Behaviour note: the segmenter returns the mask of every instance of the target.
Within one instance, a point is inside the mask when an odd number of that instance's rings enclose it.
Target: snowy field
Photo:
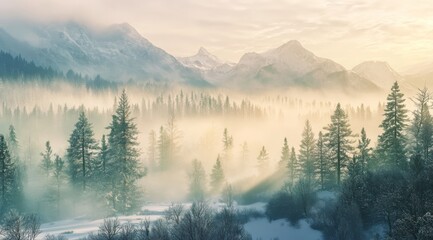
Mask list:
[[[254,240],[272,240],[276,239],[283,240],[295,239],[312,240],[317,240],[321,239],[321,232],[311,229],[309,225],[305,220],[301,220],[297,226],[291,226],[286,220],[279,220],[270,222],[265,218],[259,218],[257,219],[253,219],[245,225],[246,231],[251,234]],[[69,239],[79,239],[84,237],[93,232],[97,232],[99,226],[103,223],[103,219],[92,220],[84,217],[72,219],[42,224],[41,229],[42,232],[37,239],[42,240],[47,234],[56,235],[62,234]],[[144,215],[140,215],[122,216],[118,217],[121,223],[131,222],[132,223],[138,223],[146,218],[153,221],[163,217],[164,211],[168,209],[171,204],[149,204],[142,208]],[[240,210],[252,209],[260,211],[264,211],[265,203],[256,203],[251,205],[241,205],[236,207]],[[211,204],[213,208],[217,209],[223,205]],[[190,207],[190,204],[185,204],[186,208]]]

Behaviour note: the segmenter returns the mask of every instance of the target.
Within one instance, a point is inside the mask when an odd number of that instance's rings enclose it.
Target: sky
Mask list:
[[[303,46],[319,56],[329,58],[349,68],[368,60],[386,61],[398,71],[402,72],[414,65],[425,62],[433,62],[433,5],[431,0],[307,0],[171,0],[61,0],[0,0],[0,22],[12,22],[18,20],[41,22],[66,21],[75,20],[95,26],[104,26],[115,23],[129,23],[154,44],[175,56],[188,56],[196,53],[199,47],[203,47],[223,60],[235,62],[246,52],[262,52],[279,46],[290,40],[295,39],[301,42]]]

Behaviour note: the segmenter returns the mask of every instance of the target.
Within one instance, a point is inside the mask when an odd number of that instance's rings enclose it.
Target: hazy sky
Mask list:
[[[185,56],[194,54],[201,45],[222,59],[236,62],[244,52],[259,52],[276,47],[292,39],[297,39],[307,48],[319,56],[330,58],[349,68],[365,60],[387,60],[396,70],[404,70],[406,66],[421,62],[433,62],[433,4],[431,0],[368,0],[364,1],[350,0],[213,0],[79,0],[0,0],[0,21],[6,22],[11,20],[22,19],[37,21],[80,20],[97,25],[104,25],[115,23],[128,22],[153,43],[176,56]]]

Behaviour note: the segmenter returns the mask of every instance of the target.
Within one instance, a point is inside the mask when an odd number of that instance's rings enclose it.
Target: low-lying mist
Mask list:
[[[303,129],[307,120],[311,123],[315,138],[330,121],[330,117],[339,101],[349,117],[353,133],[358,135],[363,127],[374,145],[378,136],[386,94],[372,94],[365,97],[356,97],[345,95],[302,90],[282,92],[250,93],[238,93],[221,89],[192,89],[179,87],[171,90],[159,90],[125,85],[134,119],[139,132],[138,138],[140,153],[139,159],[147,174],[139,182],[139,188],[143,195],[142,202],[175,202],[187,200],[189,195],[189,182],[193,159],[200,161],[208,178],[219,155],[224,171],[226,182],[232,185],[235,192],[247,190],[278,168],[284,138],[287,138],[289,147],[298,150]],[[24,190],[28,205],[38,213],[50,212],[45,203],[45,186],[50,183],[43,174],[40,165],[46,141],[50,142],[54,153],[65,159],[68,140],[80,113],[84,111],[92,125],[97,141],[110,132],[107,128],[112,118],[118,97],[122,90],[93,90],[66,83],[53,83],[48,84],[24,83],[4,83],[0,85],[0,99],[2,106],[0,113],[0,133],[7,135],[10,124],[14,126],[19,140],[20,158],[26,163],[27,173]],[[158,171],[159,158],[158,146],[161,127],[165,129],[170,128],[175,132],[176,150],[173,159],[173,166],[166,171]],[[99,209],[85,204],[83,199],[75,200],[75,195],[66,182],[61,186],[65,193],[60,204],[67,206],[59,215],[64,216],[84,214]],[[269,155],[269,171],[264,175],[258,169],[258,156],[263,146]],[[223,145],[223,136],[225,129],[234,142],[228,156]],[[101,210],[100,215],[107,214]]]

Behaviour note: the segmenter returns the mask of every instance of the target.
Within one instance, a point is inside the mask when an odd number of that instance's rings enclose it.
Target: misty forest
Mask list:
[[[294,40],[264,53],[247,53],[236,63],[223,62],[202,47],[195,56],[176,58],[153,45],[128,24],[113,25],[107,29],[97,31],[74,22],[30,28],[43,45],[27,42],[0,28],[0,238],[10,240],[58,239],[117,240],[205,240],[331,239],[340,240],[384,239],[389,240],[433,239],[433,118],[430,112],[433,107],[433,90],[428,89],[431,74],[400,75],[384,62],[365,62],[350,70],[331,60],[318,57]]]

